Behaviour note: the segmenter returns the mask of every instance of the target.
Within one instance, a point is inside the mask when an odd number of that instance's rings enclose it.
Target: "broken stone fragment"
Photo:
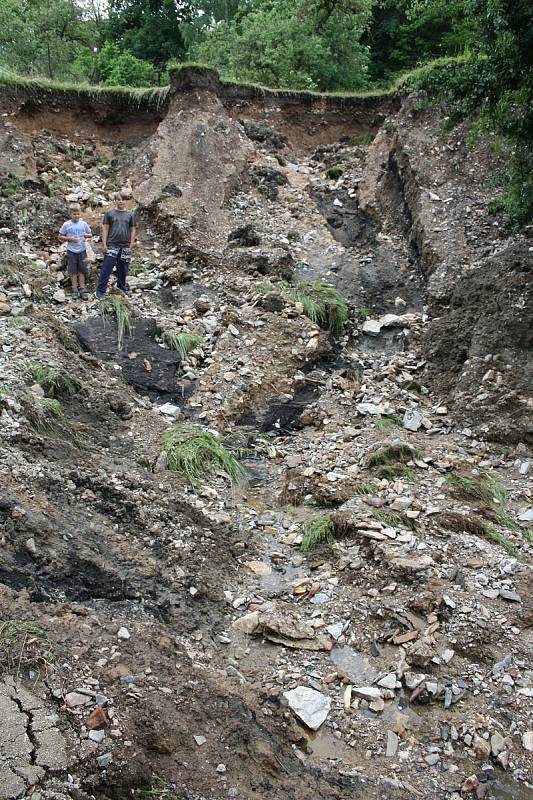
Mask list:
[[[290,708],[298,719],[303,722],[306,726],[312,730],[317,730],[325,721],[329,713],[331,705],[330,698],[315,690],[307,687],[301,686],[283,693],[286,699]]]
[[[260,612],[254,611],[234,621],[232,627],[241,632],[247,635],[255,633],[259,626]]]
[[[402,422],[404,428],[413,432],[418,431],[422,425],[423,419],[422,415],[415,409],[410,409],[405,412]]]
[[[374,336],[380,335],[381,328],[381,324],[376,320],[366,320],[362,326],[362,332],[367,335]]]
[[[380,689],[376,687],[366,686],[360,687],[353,687],[353,694],[357,696],[370,702],[377,699],[381,697]]]

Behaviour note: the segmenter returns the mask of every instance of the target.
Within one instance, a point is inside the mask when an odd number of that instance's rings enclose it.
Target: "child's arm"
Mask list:
[[[62,242],[73,242],[77,243],[79,238],[78,236],[70,235],[67,234],[65,226],[62,226],[58,235],[59,240]]]
[[[104,222],[101,226],[101,241],[103,251],[107,250],[107,238],[109,231],[109,225]]]
[[[89,225],[85,223],[85,230],[83,234],[83,236],[85,239],[89,238],[93,238],[92,230],[91,229]]]

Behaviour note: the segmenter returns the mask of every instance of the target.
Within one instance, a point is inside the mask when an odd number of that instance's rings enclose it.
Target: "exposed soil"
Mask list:
[[[341,101],[220,84],[208,70],[175,75],[171,93],[159,108],[100,98],[3,90],[0,171],[0,431],[2,491],[0,497],[0,715],[0,799],[74,800],[284,798],[462,800],[531,797],[533,672],[531,666],[531,430],[531,241],[507,236],[500,216],[489,216],[487,180],[495,167],[488,147],[466,150],[467,125],[442,140],[437,113],[417,110],[412,99]],[[129,276],[131,325],[120,344],[114,319],[103,319],[97,300],[71,302],[57,234],[70,195],[78,197],[93,228],[120,185],[131,192],[139,217],[139,244]],[[233,485],[221,470],[194,481],[170,469],[161,436],[183,421],[214,432],[245,468],[245,479]],[[337,337],[308,318],[280,285],[267,294],[264,284],[292,278],[325,281],[340,289],[348,303],[348,321]],[[293,689],[313,691],[327,713],[314,731],[293,709]],[[334,534],[311,550],[301,548],[306,522],[327,515]],[[163,344],[161,331],[199,333],[202,342],[183,357]],[[51,367],[75,379],[74,390],[40,379],[36,365]],[[100,257],[98,241],[89,285],[93,291]]]

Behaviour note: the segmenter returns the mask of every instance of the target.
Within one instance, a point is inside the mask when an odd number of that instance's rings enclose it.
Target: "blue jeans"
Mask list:
[[[116,257],[109,255],[105,255],[102,263],[96,292],[100,294],[104,295],[106,291],[109,279],[114,268],[116,268],[117,278],[117,288],[124,291],[126,290],[126,280],[129,262],[121,260],[121,249]]]

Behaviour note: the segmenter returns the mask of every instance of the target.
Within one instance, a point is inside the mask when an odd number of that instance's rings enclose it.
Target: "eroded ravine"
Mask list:
[[[145,789],[187,797],[400,797],[455,798],[470,777],[478,797],[527,797],[530,606],[527,585],[528,539],[519,517],[530,503],[527,445],[506,452],[483,441],[432,387],[422,352],[430,332],[422,307],[450,281],[449,255],[433,228],[448,229],[450,241],[472,236],[462,225],[464,184],[476,219],[485,200],[479,185],[457,181],[456,206],[411,163],[410,135],[431,160],[434,175],[446,169],[432,131],[404,112],[380,129],[387,112],[323,109],[328,128],[309,107],[296,115],[279,101],[222,98],[205,85],[172,98],[160,127],[128,153],[114,149],[101,130],[78,151],[58,132],[35,134],[27,117],[17,136],[31,151],[38,174],[63,170],[62,191],[79,191],[105,203],[117,182],[130,184],[140,209],[140,265],[131,279],[136,330],[121,352],[79,351],[73,332],[80,323],[94,331],[101,325],[96,304],[72,307],[56,299],[54,223],[36,232],[30,214],[13,223],[13,212],[23,207],[63,215],[63,200],[22,184],[2,200],[5,252],[30,289],[3,274],[2,359],[2,432],[4,452],[2,616],[39,625],[60,648],[57,663],[10,662],[45,706],[59,749],[42,773],[29,775],[5,750],[4,797],[25,796],[37,785],[42,797],[128,797]],[[233,490],[221,475],[191,487],[165,467],[159,438],[176,416],[219,431],[227,445],[252,450],[243,460],[250,479]],[[284,297],[275,305],[258,302],[258,284],[293,272],[304,279],[326,278],[351,301],[350,322],[344,335],[334,340]],[[35,359],[76,373],[84,394],[62,402],[64,418],[44,430],[33,427],[28,363]],[[203,333],[203,349],[180,367],[178,392],[168,354],[157,343],[154,330],[176,328]],[[284,695],[299,686],[315,690],[329,706],[328,718],[315,735],[295,720]],[[486,470],[508,491],[503,524],[491,502],[485,507],[449,479]],[[332,514],[339,537],[334,545],[305,553],[299,547],[305,520]],[[400,440],[413,449],[403,463],[372,458]],[[258,142],[235,120],[255,116],[273,135]],[[484,401],[498,394],[500,362],[492,354]],[[237,237],[227,246],[228,233],[251,224],[259,244]],[[89,734],[89,711],[103,708],[107,723]],[[160,408],[168,400],[180,407],[168,417]],[[100,209],[88,203],[90,221],[97,225]],[[37,287],[43,292],[42,306],[30,304]],[[343,172],[334,179],[325,171],[336,164]]]

